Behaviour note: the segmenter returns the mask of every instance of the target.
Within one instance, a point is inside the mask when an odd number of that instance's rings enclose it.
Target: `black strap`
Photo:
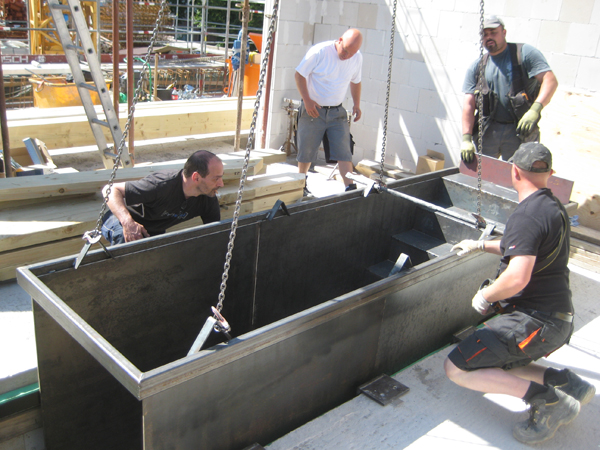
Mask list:
[[[550,266],[555,260],[560,252],[567,234],[569,223],[568,217],[565,217],[565,212],[560,202],[557,198],[553,196],[553,198],[558,205],[562,220],[563,224],[562,230],[559,242],[557,246],[544,260],[540,261],[535,264],[533,269],[532,274],[538,273]]]

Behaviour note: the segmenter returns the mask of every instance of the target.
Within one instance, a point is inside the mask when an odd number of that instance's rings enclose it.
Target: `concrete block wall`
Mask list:
[[[411,170],[415,169],[418,156],[426,154],[428,148],[446,154],[447,167],[458,164],[461,129],[460,121],[463,95],[461,91],[466,67],[479,56],[479,20],[480,2],[476,0],[397,0],[396,24],[386,137],[386,162]],[[294,82],[295,68],[309,48],[317,42],[337,39],[348,28],[355,27],[363,31],[362,120],[351,125],[355,145],[354,163],[364,159],[381,160],[393,7],[393,0],[280,0],[279,17],[274,53],[274,68],[267,140],[267,147],[278,148],[286,141],[288,116],[282,108],[284,98],[301,99]],[[544,52],[559,81],[560,90],[596,95],[600,89],[600,0],[485,0],[485,14],[498,14],[505,21],[508,41],[529,43]],[[343,105],[351,110],[352,102],[349,91]],[[267,12],[274,3],[270,0],[266,4]]]

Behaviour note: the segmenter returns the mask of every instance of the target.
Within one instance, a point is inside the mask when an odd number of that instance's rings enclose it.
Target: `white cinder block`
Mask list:
[[[305,23],[296,21],[287,21],[282,24],[279,31],[282,35],[282,40],[288,44],[302,45],[306,45],[308,44],[303,42],[304,32]]]
[[[404,58],[420,62],[424,61],[420,44],[420,37],[413,34],[405,36],[403,40],[405,49]]]
[[[596,1],[591,15],[590,18],[590,23],[592,24],[596,24],[596,25],[600,24],[600,2]]]
[[[544,52],[549,52],[564,53],[567,38],[569,32],[570,24],[560,22],[542,21],[538,43],[538,49]]]
[[[340,7],[340,2],[329,0],[320,2],[321,9],[320,14],[321,17],[320,22],[325,24],[336,25],[340,25],[340,18],[341,14]]]
[[[576,81],[575,83],[575,87],[581,89],[595,91],[600,91],[600,78],[597,73],[600,73],[600,60],[596,58],[591,58],[585,57],[581,59]]]
[[[287,0],[287,1],[279,3],[278,16],[280,23],[285,21],[294,20],[298,20],[297,16],[298,4],[298,0]]]
[[[578,69],[579,69],[580,57],[561,54],[550,54],[547,58],[550,65],[558,81],[560,87],[563,88],[574,87],[576,81]]]
[[[471,41],[474,39],[478,39],[478,20],[475,15],[466,15],[451,11],[441,11],[438,26],[437,35],[441,37],[445,37],[452,40],[457,39],[463,35],[463,28],[467,27],[464,33],[468,36],[466,40]],[[470,20],[465,20],[465,18],[472,19]]]
[[[415,87],[426,89],[433,89],[434,85],[428,67],[425,63],[416,61],[411,61],[410,72],[409,85]]]
[[[355,26],[362,30],[365,29],[377,29],[379,5],[370,3],[360,2],[358,8],[358,18]]]
[[[357,27],[359,19],[359,7],[358,3],[353,2],[349,1],[340,2],[340,11],[339,24],[344,25],[348,27]]]
[[[322,42],[333,39],[332,33],[332,29],[331,25],[327,24],[315,24],[314,31],[313,45],[317,43]]]
[[[600,40],[600,27],[596,25],[573,23],[570,27],[565,48],[565,53],[569,55],[582,56],[595,56],[598,48],[598,43]]]
[[[417,113],[427,115],[427,116],[438,117],[443,113],[443,106],[438,92],[434,90],[420,89],[417,109]]]
[[[392,80],[394,83],[398,83],[402,85],[408,85],[410,81],[411,72],[411,68],[412,62],[406,59],[393,59],[392,68]],[[388,61],[386,58],[385,62],[386,80],[387,78],[387,73]]]
[[[399,110],[411,112],[416,112],[419,102],[419,97],[420,89],[415,87],[407,86],[403,85],[399,86],[395,85],[393,92],[394,93],[392,105]]]
[[[561,9],[564,9],[564,5],[571,2],[572,0],[565,1],[563,0],[530,0],[531,6],[531,18],[535,19],[546,20],[558,20],[561,13]],[[520,17],[518,13],[516,17]]]
[[[568,0],[562,2],[562,7],[560,11],[560,15],[559,20],[565,22],[585,24],[588,24],[594,8],[595,3],[598,3],[594,0]]]
[[[389,34],[382,30],[375,30],[369,29],[367,30],[362,30],[363,34],[364,40],[361,51],[365,55],[369,54],[376,55],[387,55],[389,51]]]
[[[529,19],[515,18],[512,22],[511,27],[507,29],[507,41],[512,42],[527,43],[537,48],[539,39],[542,21],[538,19]]]
[[[532,18],[532,6],[533,6],[531,1],[513,0],[506,0],[506,2],[503,14],[499,14],[503,19],[509,17],[513,17]],[[486,14],[490,14],[488,11]]]

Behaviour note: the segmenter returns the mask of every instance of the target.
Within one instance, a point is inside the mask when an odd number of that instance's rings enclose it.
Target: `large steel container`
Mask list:
[[[469,301],[482,280],[495,274],[498,258],[484,253],[460,258],[450,252],[451,245],[465,238],[479,238],[480,232],[471,223],[386,192],[362,197],[362,190],[287,207],[290,215],[280,213],[270,221],[262,213],[240,218],[222,313],[232,326],[233,339],[226,345],[219,334],[213,334],[201,352],[185,356],[217,301],[230,229],[230,222],[213,224],[113,247],[111,259],[101,250],[90,252],[76,271],[70,257],[18,269],[18,282],[32,295],[44,429],[47,449],[241,449],[256,442],[264,445],[356,395],[358,386],[383,373],[392,374],[450,342],[454,333],[481,320]],[[472,182],[452,169],[396,182],[391,188],[467,217],[473,196]],[[502,222],[516,204],[514,193],[494,193],[493,186],[484,193],[485,217]],[[389,270],[400,253],[409,254],[412,267],[388,277]]]

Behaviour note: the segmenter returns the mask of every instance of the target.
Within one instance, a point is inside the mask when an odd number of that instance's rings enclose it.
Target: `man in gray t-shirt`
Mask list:
[[[537,126],[542,108],[548,104],[557,88],[558,82],[546,60],[540,51],[529,45],[523,44],[520,51],[524,75],[523,86],[526,92],[531,92],[534,85],[539,84],[540,88],[536,98],[527,98],[530,107],[518,110],[511,103],[509,96],[515,74],[513,70],[512,58],[503,21],[495,16],[490,16],[484,21],[483,44],[487,51],[484,76],[490,91],[488,98],[491,106],[488,112],[484,106],[484,132],[482,138],[482,153],[487,156],[500,157],[508,161],[522,142],[539,141],[539,131]],[[461,158],[466,162],[472,162],[479,136],[475,127],[476,121],[477,99],[476,95],[479,73],[479,59],[472,63],[467,72],[463,86],[464,98],[462,118],[462,131]]]

